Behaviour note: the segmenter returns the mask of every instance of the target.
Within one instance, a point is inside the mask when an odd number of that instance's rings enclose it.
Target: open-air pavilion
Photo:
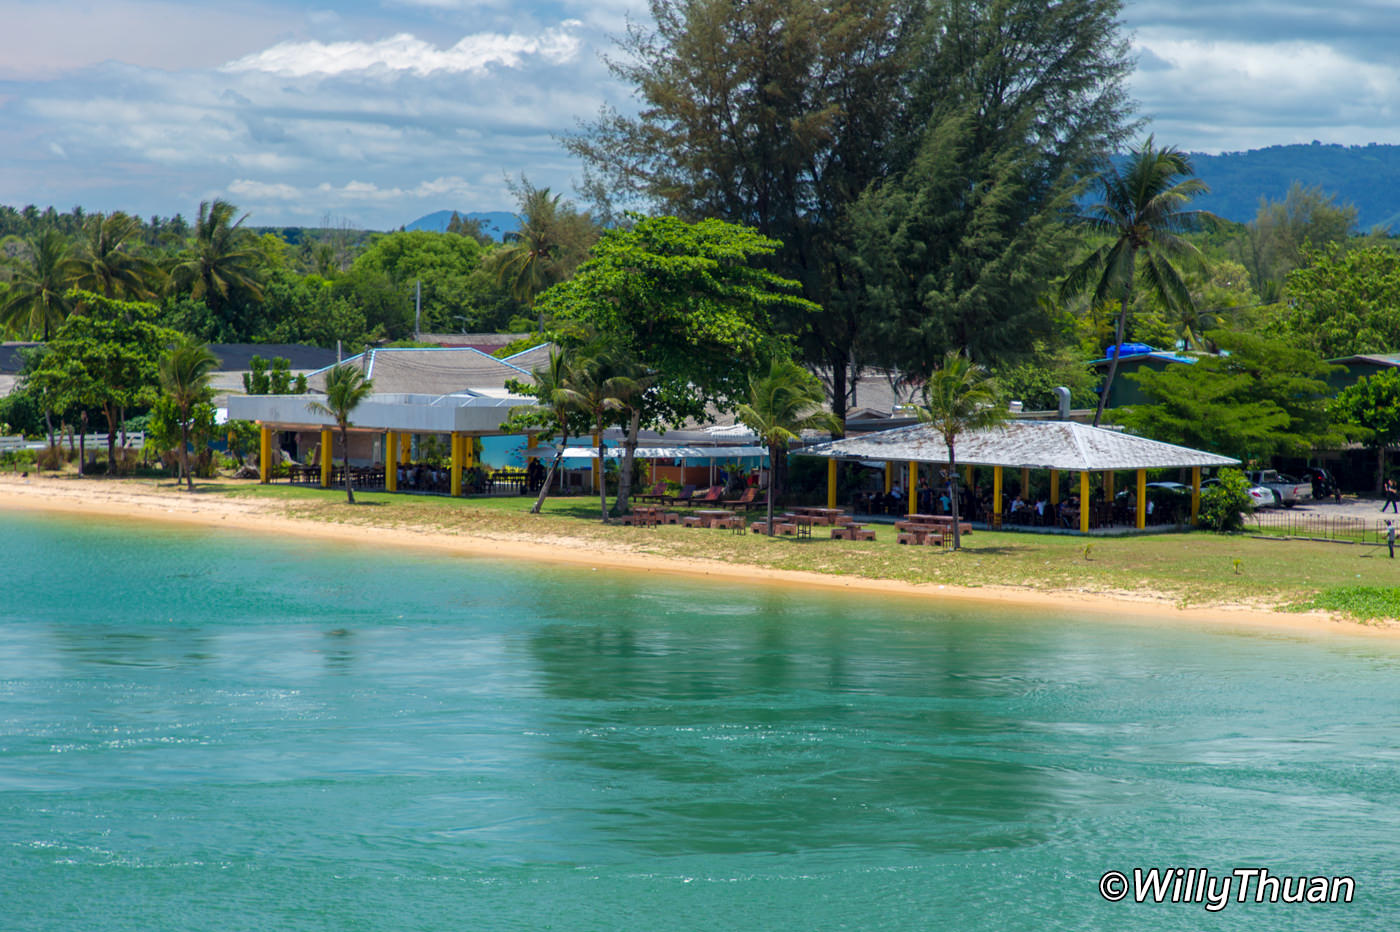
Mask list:
[[[534,398],[504,394],[488,395],[466,392],[446,395],[394,393],[372,395],[354,409],[350,427],[352,458],[384,464],[384,486],[387,491],[398,491],[398,470],[408,460],[413,436],[433,435],[450,437],[450,468],[449,495],[461,495],[463,471],[475,466],[472,438],[506,435],[500,426],[515,410],[535,404]],[[250,395],[229,397],[229,418],[254,420],[260,427],[259,478],[264,484],[272,480],[273,432],[320,432],[319,480],[323,488],[331,485],[336,427],[333,417],[311,410],[310,401],[324,401],[324,396],[302,395]],[[528,435],[529,450],[536,448],[536,435]]]
[[[991,467],[993,476],[989,525],[1000,528],[1005,513],[1004,478],[1006,470],[1019,471],[1022,492],[1029,487],[1032,471],[1048,471],[1050,504],[1059,506],[1061,473],[1078,473],[1078,498],[1083,505],[1090,502],[1091,474],[1102,473],[1104,498],[1113,501],[1115,476],[1122,471],[1134,473],[1134,525],[1142,530],[1147,524],[1147,469],[1190,469],[1191,524],[1198,518],[1202,469],[1238,465],[1239,460],[1074,422],[1017,420],[995,427],[960,435],[955,438],[955,455],[958,467],[968,469],[969,480],[974,469]],[[828,458],[828,507],[836,507],[837,465],[840,461],[873,461],[886,463],[885,488],[889,493],[896,471],[906,467],[909,513],[918,511],[916,491],[920,465],[948,466],[947,446],[942,435],[931,426],[920,424],[822,443],[791,451],[795,454]],[[1079,507],[1079,532],[1087,534],[1091,528],[1091,508]]]

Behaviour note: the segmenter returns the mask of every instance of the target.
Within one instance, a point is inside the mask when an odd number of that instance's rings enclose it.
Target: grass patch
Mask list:
[[[1295,604],[1289,608],[1301,611],[1314,610],[1332,611],[1365,621],[1389,619],[1400,619],[1400,587],[1340,586],[1322,590],[1311,601]]]

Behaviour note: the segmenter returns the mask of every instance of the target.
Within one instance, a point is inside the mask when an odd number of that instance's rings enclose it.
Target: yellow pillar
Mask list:
[[[321,432],[320,447],[320,484],[322,488],[329,488],[331,484],[332,468],[334,459],[333,434],[329,428],[323,428]]]
[[[1049,502],[1053,505],[1058,505],[1060,500],[1060,477],[1059,470],[1051,469],[1050,474]]]
[[[837,505],[837,487],[838,465],[837,459],[833,458],[828,459],[827,476],[827,508],[835,508]]]
[[[1030,469],[1023,467],[1020,472],[1020,477],[1021,485],[1020,492],[1022,499],[1029,504],[1030,500]]]
[[[596,493],[601,486],[602,460],[595,455],[592,461],[592,469],[591,474],[593,491]],[[595,452],[600,442],[599,435],[595,432],[592,436],[592,442]]]
[[[411,453],[412,434],[405,432],[400,435],[400,462],[406,464],[410,461]]]
[[[260,427],[259,465],[260,475],[260,482],[264,484],[269,483],[271,478],[271,429],[265,425]]]
[[[993,526],[998,528],[1002,525],[1003,467],[995,465],[993,477]]]
[[[886,461],[885,465],[884,488],[884,493],[887,494],[892,490],[894,474],[894,463],[891,461]]]
[[[451,453],[450,478],[450,495],[456,497],[461,495],[463,460],[462,450],[463,444],[463,437],[454,431],[451,435],[450,449]]]
[[[385,487],[387,492],[397,492],[397,475],[399,460],[398,451],[399,453],[398,432],[391,430],[386,432],[385,445]]]
[[[907,507],[907,514],[911,515],[917,513],[918,502],[917,487],[917,479],[918,463],[911,460],[908,464],[908,483],[905,490]]]
[[[1137,469],[1136,474],[1136,505],[1135,526],[1139,529],[1145,528],[1147,491],[1146,490],[1146,469]]]
[[[1104,492],[1105,500],[1111,504],[1115,496],[1114,473],[1112,470],[1104,471]]]
[[[1090,472],[1081,470],[1080,475],[1079,491],[1080,507],[1080,531],[1085,534],[1089,533],[1090,517]]]
[[[527,453],[526,458],[527,466],[530,459],[537,458],[538,438],[537,434],[532,433],[527,435]]]
[[[477,466],[474,439],[474,435],[465,435],[462,437],[463,451],[463,458],[465,467],[469,468]]]
[[[1201,467],[1192,467],[1192,491],[1191,514],[1191,522],[1192,526],[1196,525],[1198,521],[1200,502],[1201,476]]]

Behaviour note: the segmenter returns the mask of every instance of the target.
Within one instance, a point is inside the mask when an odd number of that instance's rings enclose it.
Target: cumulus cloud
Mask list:
[[[456,73],[483,72],[494,64],[517,69],[527,57],[537,57],[549,63],[560,64],[574,60],[583,44],[574,31],[582,24],[575,20],[568,20],[537,35],[483,33],[466,36],[449,48],[439,48],[406,32],[373,42],[285,42],[226,64],[222,70],[230,73],[263,72],[290,77],[300,77],[370,71],[408,72],[424,77],[437,72]]]

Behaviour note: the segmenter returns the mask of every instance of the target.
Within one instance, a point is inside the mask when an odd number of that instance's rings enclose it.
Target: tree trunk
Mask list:
[[[115,453],[117,432],[119,427],[115,405],[104,406],[104,414],[107,420],[108,428],[107,438],[108,460],[107,475],[112,476],[116,474],[116,458]]]
[[[605,448],[603,438],[603,424],[601,416],[596,423],[598,442],[598,489],[600,497],[601,519],[603,523],[607,523],[608,513],[606,502],[606,479],[605,460],[603,456]]]
[[[86,428],[88,419],[86,409],[80,413],[79,436],[78,446],[79,448],[78,473],[80,477],[85,476],[86,454],[85,442],[86,438]]]
[[[947,444],[949,457],[949,471],[953,540],[953,551],[959,551],[961,545],[959,524],[960,518],[960,496],[958,486],[958,478],[956,466],[954,444],[953,440],[948,440]]]
[[[621,514],[629,510],[635,452],[637,448],[641,414],[639,409],[631,409],[627,434],[624,440],[624,455],[619,480],[619,489],[616,501],[616,506]]]
[[[549,492],[549,487],[562,460],[567,438],[564,438],[552,462],[548,472],[544,479],[537,499],[530,511],[531,514],[539,514],[543,504]]]
[[[45,421],[48,439],[48,446],[53,449],[56,445],[55,431],[52,420],[52,408],[45,407]]]
[[[347,499],[349,504],[355,503],[348,457],[348,432],[346,426],[342,424],[340,430],[343,450],[342,451],[342,461]]]
[[[849,362],[849,354],[839,352],[840,362],[832,365],[832,412],[840,420],[842,428],[833,438],[838,439],[844,436],[844,428],[847,409],[848,392],[847,373]]]
[[[1099,426],[1120,360],[1126,321],[1132,289],[1131,280],[1125,287],[1116,328],[1114,352],[1110,362],[1108,373],[1099,398],[1092,426]],[[1128,262],[1130,273],[1135,270],[1135,250],[1130,248]]]
[[[766,508],[767,518],[767,533],[769,537],[774,537],[774,505],[776,494],[775,472],[774,465],[776,463],[779,446],[769,444],[769,479],[767,491],[767,504]]]
[[[189,462],[189,451],[190,429],[187,411],[182,413],[181,432],[182,438],[181,451],[181,464],[188,491],[193,492],[192,472]]]

